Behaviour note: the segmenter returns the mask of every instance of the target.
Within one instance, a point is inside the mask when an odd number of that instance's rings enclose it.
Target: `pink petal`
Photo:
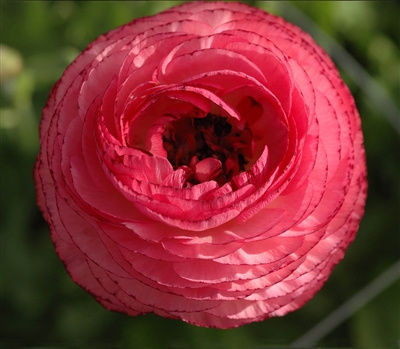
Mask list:
[[[160,72],[162,75],[159,74],[158,79],[163,83],[175,83],[184,80],[188,77],[206,72],[224,70],[229,69],[234,71],[238,70],[256,79],[262,83],[266,83],[265,77],[257,66],[244,56],[228,50],[222,49],[204,49],[192,53],[170,58],[168,64],[164,63],[164,70]],[[205,65],[203,63],[204,59],[210,64]]]
[[[222,302],[220,301],[208,301],[204,300],[200,301],[188,299],[184,297],[162,292],[141,282],[136,279],[126,279],[113,275],[110,277],[126,294],[143,304],[154,308],[154,310],[159,309],[164,310],[170,313],[179,312],[197,312],[216,307]]]
[[[292,238],[272,237],[264,240],[260,240],[255,242],[249,242],[244,244],[242,248],[234,253],[215,259],[215,261],[224,264],[247,265],[256,265],[276,262],[296,251],[303,243],[303,238]]]
[[[200,182],[203,182],[211,180],[218,176],[222,171],[222,165],[220,161],[216,159],[212,158],[207,158],[197,163],[194,168],[194,178]]]
[[[162,246],[169,252],[175,255],[185,258],[213,259],[228,255],[235,251],[239,250],[244,245],[243,241],[237,241],[226,244],[200,244],[186,243],[191,241],[189,238],[185,239],[164,239],[162,242]]]

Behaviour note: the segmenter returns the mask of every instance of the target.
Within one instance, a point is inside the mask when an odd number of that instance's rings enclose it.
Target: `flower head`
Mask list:
[[[194,2],[181,5],[151,17],[136,20],[99,37],[70,65],[53,89],[43,114],[40,130],[41,149],[35,167],[38,203],[50,227],[57,252],[73,280],[93,295],[106,308],[134,315],[150,312],[207,327],[230,328],[297,310],[320,289],[354,237],[363,213],[366,194],[365,162],[360,120],[352,98],[329,57],[307,34],[280,18],[240,3],[224,2]]]

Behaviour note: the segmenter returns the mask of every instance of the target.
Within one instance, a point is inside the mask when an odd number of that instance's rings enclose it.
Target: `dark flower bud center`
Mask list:
[[[221,164],[220,168],[211,173],[209,178],[217,181],[221,185],[229,181],[233,176],[245,171],[245,166],[248,162],[245,155],[251,154],[253,139],[251,131],[246,123],[244,130],[240,130],[235,124],[231,124],[226,117],[217,116],[212,114],[209,114],[202,118],[197,118],[183,117],[167,124],[163,134],[163,146],[167,153],[167,158],[176,170],[181,166],[189,166],[196,174],[196,165],[203,160],[210,158],[218,160]],[[189,182],[193,184],[197,184],[202,181],[194,176]]]

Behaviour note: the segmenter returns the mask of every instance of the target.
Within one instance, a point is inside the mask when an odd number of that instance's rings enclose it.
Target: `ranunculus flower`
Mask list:
[[[327,54],[304,32],[280,18],[240,3],[225,2],[195,2],[181,5],[151,17],[135,20],[96,39],[69,67],[53,89],[44,111],[40,129],[41,150],[35,168],[38,203],[49,225],[56,250],[73,280],[109,309],[135,315],[151,312],[206,327],[228,328],[285,314],[299,308],[320,289],[354,237],[362,216],[366,195],[366,169],[360,121],[353,99]]]

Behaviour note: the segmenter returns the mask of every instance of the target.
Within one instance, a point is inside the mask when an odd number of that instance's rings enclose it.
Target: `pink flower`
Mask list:
[[[35,168],[38,203],[49,225],[56,250],[74,281],[90,293],[106,308],[134,315],[151,312],[206,327],[230,328],[275,316],[281,316],[300,307],[320,289],[354,237],[363,212],[366,195],[366,169],[360,120],[352,98],[329,57],[307,34],[280,18],[243,4],[228,2],[194,2],[178,6],[154,16],[133,21],[98,38],[71,64],[53,89],[44,111],[40,129],[41,150]]]

